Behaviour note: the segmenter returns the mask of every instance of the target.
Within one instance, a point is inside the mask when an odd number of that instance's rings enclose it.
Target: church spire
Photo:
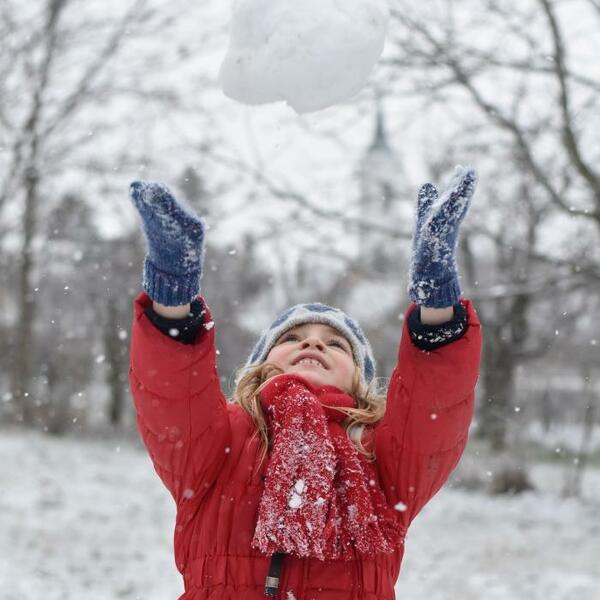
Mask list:
[[[380,150],[390,151],[390,144],[389,146],[385,120],[385,116],[383,110],[381,101],[378,100],[377,104],[375,133],[369,151]]]

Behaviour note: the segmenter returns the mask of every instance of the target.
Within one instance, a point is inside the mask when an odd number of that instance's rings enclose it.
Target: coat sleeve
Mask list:
[[[216,366],[215,333],[209,309],[206,307],[204,326],[193,344],[183,344],[170,338],[151,323],[144,311],[153,301],[143,292],[135,299],[130,351],[129,383],[137,415],[138,429],[158,474],[178,504],[183,500],[199,501],[214,482],[226,457],[232,439],[226,401],[220,387]]]
[[[465,447],[474,409],[474,391],[479,372],[482,339],[480,322],[471,302],[465,299],[460,299],[467,313],[467,331],[457,340],[430,352],[417,348],[411,340],[408,329],[409,318],[416,305],[412,303],[405,315],[397,366],[393,373],[388,391],[385,416],[374,429],[374,440],[377,465],[382,486],[389,502],[399,510],[401,520],[406,528],[427,502],[437,493],[459,461]]]

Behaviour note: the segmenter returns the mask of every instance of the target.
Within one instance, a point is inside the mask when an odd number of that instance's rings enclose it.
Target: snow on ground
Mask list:
[[[171,548],[174,510],[170,496],[162,486],[141,446],[115,441],[87,441],[52,438],[35,433],[4,429],[0,430],[0,576],[0,599],[4,600],[112,600],[120,598],[136,600],[175,600],[183,589],[172,558]],[[537,487],[547,492],[530,493],[517,497],[491,497],[484,494],[446,488],[422,511],[409,532],[406,555],[396,590],[398,600],[598,600],[600,587],[600,470],[586,472],[583,500],[563,500],[552,492],[563,473],[560,466],[546,464],[535,467],[531,475]]]

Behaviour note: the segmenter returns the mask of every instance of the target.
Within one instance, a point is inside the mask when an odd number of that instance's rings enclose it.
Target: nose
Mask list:
[[[321,351],[325,351],[325,346],[321,339],[315,336],[311,336],[306,338],[302,342],[302,348],[304,349],[310,347],[315,347]]]

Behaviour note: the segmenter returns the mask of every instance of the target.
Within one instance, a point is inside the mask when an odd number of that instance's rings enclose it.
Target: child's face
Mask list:
[[[293,328],[282,334],[267,356],[266,361],[275,363],[286,373],[297,373],[316,386],[333,385],[347,392],[351,392],[355,369],[355,365],[351,346],[347,339],[336,330],[328,325],[317,323],[307,323]]]

